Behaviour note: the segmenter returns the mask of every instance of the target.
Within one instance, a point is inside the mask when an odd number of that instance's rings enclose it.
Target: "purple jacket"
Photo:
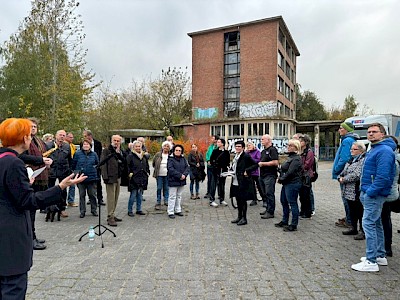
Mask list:
[[[260,162],[261,156],[261,152],[257,149],[250,151],[247,152],[256,163]],[[258,176],[260,175],[259,168],[258,168],[252,172],[251,175],[252,176]]]

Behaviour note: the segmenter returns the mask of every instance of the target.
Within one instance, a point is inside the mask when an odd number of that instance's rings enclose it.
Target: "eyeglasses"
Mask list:
[[[356,151],[357,150],[361,150],[357,148],[351,148],[350,150]]]
[[[375,134],[381,132],[379,131],[367,131],[368,134]]]

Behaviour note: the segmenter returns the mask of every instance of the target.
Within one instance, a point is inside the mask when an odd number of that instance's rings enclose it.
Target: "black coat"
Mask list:
[[[125,158],[122,153],[117,153],[112,145],[109,145],[109,147],[103,150],[102,153],[99,165],[101,165],[101,173],[105,184],[110,184],[117,183],[119,178],[123,175],[125,169],[126,162]]]
[[[303,171],[303,167],[302,163],[301,158],[298,154],[294,153],[289,153],[289,155],[287,159],[281,166],[280,175],[278,179],[278,182],[284,185],[286,184],[293,183],[302,183],[301,179]]]
[[[236,167],[236,176],[239,184],[237,188],[231,185],[231,197],[234,196],[237,198],[240,198],[244,200],[252,200],[256,199],[254,183],[251,177],[251,172],[257,169],[258,165],[251,157],[247,152],[243,152],[240,156],[237,162]],[[243,175],[246,171],[247,176]]]
[[[58,185],[42,192],[34,192],[30,185],[26,169],[22,160],[13,156],[0,157],[0,244],[0,276],[11,276],[26,273],[32,265],[33,241],[30,214],[30,210],[34,210],[39,208],[43,209],[47,206],[58,203],[61,198],[61,190]],[[0,153],[11,152],[17,155],[15,151],[5,148],[1,148]]]
[[[99,141],[95,139],[93,139],[94,145],[94,151],[100,159],[102,152],[102,143]]]
[[[201,153],[198,153],[198,162],[194,153],[190,152],[188,156],[188,163],[190,167],[190,171],[193,177],[192,180],[195,179],[199,181],[203,181],[204,180],[206,175],[204,169],[205,171],[205,164],[203,156]],[[199,167],[197,167],[197,163],[199,163]]]
[[[218,175],[222,172],[223,172],[227,171],[230,163],[230,154],[228,150],[224,150],[222,151],[218,149],[214,149],[212,153],[210,158],[210,162],[212,166],[212,171],[217,175]]]
[[[57,149],[49,156],[53,161],[52,165],[50,167],[49,178],[59,178],[63,179],[64,178],[72,173],[71,165],[72,161],[71,149],[69,144],[67,143],[63,143],[61,147],[57,147]],[[54,148],[55,146],[54,141],[53,143],[50,148]]]
[[[143,155],[141,159],[136,154],[131,151],[127,156],[127,160],[128,174],[133,174],[129,180],[128,191],[140,189],[146,190],[148,183],[148,179],[150,172],[147,156]]]

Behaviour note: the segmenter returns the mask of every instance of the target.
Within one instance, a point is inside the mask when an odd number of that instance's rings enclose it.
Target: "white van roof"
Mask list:
[[[382,124],[384,126],[388,126],[388,122],[387,118],[383,115],[371,115],[369,116],[357,116],[348,118],[344,121],[347,122],[352,123],[354,126],[367,124],[378,123]]]

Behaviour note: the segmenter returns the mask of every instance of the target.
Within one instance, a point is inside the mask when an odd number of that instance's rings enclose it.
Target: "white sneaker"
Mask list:
[[[218,204],[214,201],[210,203],[210,206],[217,207],[218,207]]]
[[[228,203],[225,201],[220,202],[221,205],[228,206]]]
[[[350,267],[354,270],[362,272],[377,272],[379,271],[379,267],[377,263],[372,263],[368,260],[366,260],[359,263],[355,264],[354,264]]]
[[[312,211],[311,215],[314,216],[315,215],[315,211]]]
[[[386,266],[388,265],[387,258],[385,257],[381,258],[383,257],[377,257],[376,261],[378,265],[382,266]],[[361,257],[360,260],[362,262],[364,262],[366,259],[366,257]]]

